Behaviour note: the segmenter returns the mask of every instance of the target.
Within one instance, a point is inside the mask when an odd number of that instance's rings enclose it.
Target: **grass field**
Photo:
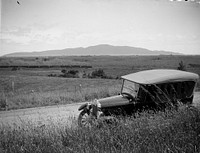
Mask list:
[[[58,68],[21,68],[17,70],[13,70],[12,68],[0,68],[0,106],[1,110],[10,109],[15,109],[31,107],[43,106],[61,104],[65,104],[92,100],[95,98],[100,98],[110,96],[120,92],[121,80],[113,79],[99,79],[77,78],[49,77],[50,73],[60,75],[63,68],[56,67]],[[59,57],[41,57],[19,58],[8,58],[0,57],[0,66],[38,65],[38,66],[47,65],[51,66],[68,65],[91,66],[92,68],[71,67],[65,69],[74,69],[83,72],[90,73],[96,69],[100,68],[104,70],[107,76],[111,76],[114,78],[127,74],[142,70],[158,68],[164,68],[177,69],[177,68],[182,60],[186,67],[187,71],[194,72],[200,75],[200,56],[179,56],[170,55],[166,56],[81,56]]]
[[[200,153],[200,112],[195,107],[187,108],[184,107],[178,111],[173,111],[159,112],[156,114],[144,112],[139,117],[133,118],[119,118],[118,123],[111,125],[101,124],[101,127],[94,127],[87,129],[78,127],[73,118],[70,119],[75,122],[71,125],[67,126],[64,122],[59,122],[56,124],[50,124],[47,126],[37,126],[32,122],[24,123],[22,127],[12,127],[8,125],[0,125],[0,152],[4,153],[19,152],[51,153],[64,152],[72,153],[77,152],[93,153],[94,152],[116,153],[120,152],[127,153],[169,153],[173,152],[192,153]]]
[[[172,110],[163,112],[153,113],[144,112],[140,114],[136,114],[136,118],[131,117],[123,118],[122,116],[116,124],[108,125],[104,123],[98,122],[100,126],[87,129],[78,127],[76,118],[71,117],[72,124],[68,124],[62,121],[54,122],[40,126],[32,121],[24,122],[21,126],[0,124],[0,152],[4,153],[21,152],[32,153],[30,152],[42,153],[66,152],[70,153],[79,152],[103,152],[146,153],[169,153],[173,152],[192,153],[200,153],[200,114],[199,110],[193,107],[187,107],[183,106],[177,111]],[[49,74],[60,74],[63,68],[22,68],[15,70],[11,68],[0,68],[0,105],[2,110],[9,109],[14,109],[53,105],[65,104],[92,100],[96,98],[106,97],[120,93],[121,80],[117,79],[100,79],[78,78],[48,77]],[[181,60],[186,67],[187,71],[194,72],[200,75],[200,56],[124,56],[120,57],[114,56],[85,56],[83,57],[55,57],[35,58],[0,58],[0,65],[12,65],[16,66],[25,65],[86,65],[92,66],[92,68],[76,68],[79,71],[85,71],[89,73],[95,69],[102,68],[108,76],[115,77],[147,69],[162,68],[178,69],[177,68]]]
[[[12,80],[10,80],[6,77],[2,78],[1,87],[4,86],[1,93],[1,100],[4,101],[6,100],[8,105],[8,109],[15,109],[33,107],[52,105],[65,104],[73,103],[77,102],[90,101],[96,98],[101,98],[110,96],[116,94],[120,92],[120,86],[121,82],[120,80],[90,79],[76,79],[72,78],[64,79],[66,78],[47,77],[41,76],[43,77],[33,76],[22,76],[18,77],[15,77],[14,88],[12,88]]]
[[[182,60],[185,65],[188,71],[194,72],[200,74],[200,57],[199,55],[191,56],[185,56],[165,55],[162,55],[158,56],[75,56],[53,57],[40,57],[18,58],[5,58],[1,57],[0,60],[0,66],[6,66],[13,65],[11,66],[30,65],[50,65],[48,66],[54,65],[52,66],[59,65],[80,65],[84,66],[85,65],[92,66],[92,68],[88,69],[80,69],[80,68],[77,70],[83,70],[87,72],[90,72],[95,69],[100,68],[104,69],[106,73],[107,74],[114,77],[124,75],[128,73],[131,73],[147,69],[164,68],[177,69],[179,63],[180,63]],[[42,71],[47,73],[42,73],[43,75],[55,72],[57,73],[60,72],[59,69],[54,70],[52,69],[46,69]],[[30,69],[29,74],[30,75],[38,75],[35,71],[31,70]],[[41,69],[39,70],[41,73]]]

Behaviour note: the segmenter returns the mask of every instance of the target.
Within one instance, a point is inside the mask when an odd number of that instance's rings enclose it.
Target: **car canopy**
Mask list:
[[[134,82],[141,84],[154,84],[165,83],[172,82],[189,81],[194,81],[196,82],[199,78],[199,76],[197,74],[189,72],[177,70],[169,69],[155,69],[153,70],[147,70],[134,73],[122,76],[121,78]]]

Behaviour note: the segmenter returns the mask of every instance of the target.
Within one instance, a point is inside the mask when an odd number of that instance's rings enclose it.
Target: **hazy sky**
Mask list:
[[[18,0],[21,5],[17,4],[17,0],[5,0],[1,0],[1,47],[0,56],[7,53],[29,51],[38,51],[55,49],[59,49],[79,47],[85,47],[93,45],[104,44],[127,46],[141,47],[153,50],[162,50],[178,52],[188,54],[200,54],[200,0],[187,2],[179,0],[178,1],[162,0]]]

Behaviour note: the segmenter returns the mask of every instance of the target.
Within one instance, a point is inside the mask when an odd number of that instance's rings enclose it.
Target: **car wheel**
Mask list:
[[[79,114],[78,119],[78,125],[81,127],[85,127],[89,128],[93,126],[91,125],[93,125],[95,121],[95,117],[91,115],[91,112],[89,111],[84,110]]]

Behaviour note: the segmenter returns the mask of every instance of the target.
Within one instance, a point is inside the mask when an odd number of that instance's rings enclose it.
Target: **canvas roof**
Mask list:
[[[200,78],[199,77],[197,74],[189,72],[177,70],[167,69],[155,69],[153,70],[147,70],[134,73],[122,76],[121,78],[131,81],[141,84],[155,84],[171,82],[186,81],[196,81]]]

